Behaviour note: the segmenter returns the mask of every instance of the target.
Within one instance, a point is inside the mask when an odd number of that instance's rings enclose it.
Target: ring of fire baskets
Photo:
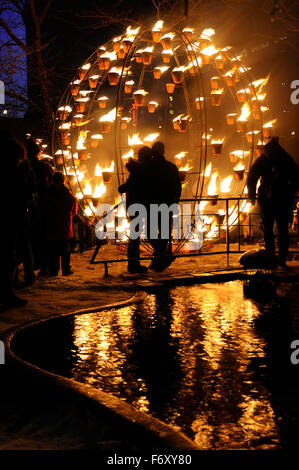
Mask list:
[[[266,95],[265,90],[269,77],[254,80],[249,67],[243,65],[241,56],[235,56],[231,48],[217,44],[214,30],[209,28],[201,32],[189,27],[180,30],[167,28],[163,21],[158,21],[152,29],[128,27],[124,34],[99,47],[79,69],[77,75],[67,88],[58,107],[53,137],[56,167],[63,170],[67,176],[72,190],[80,201],[80,215],[94,227],[97,222],[96,207],[101,203],[115,204],[120,200],[116,188],[129,176],[125,166],[129,158],[136,158],[140,147],[161,139],[166,145],[166,157],[178,166],[183,187],[182,199],[200,200],[201,222],[191,227],[193,233],[191,241],[183,232],[181,240],[173,242],[174,252],[198,250],[200,238],[203,234],[204,244],[208,245],[224,236],[228,226],[231,231],[240,219],[245,220],[251,207],[248,201],[230,201],[227,218],[225,211],[225,202],[217,198],[235,197],[247,197],[246,174],[255,158],[261,154],[263,147],[272,133],[276,119],[271,119],[269,108],[265,105]],[[122,247],[128,239],[129,224],[123,206],[115,210],[114,217],[105,227],[116,232],[117,243]],[[151,252],[150,245],[143,241],[142,246],[146,251]]]

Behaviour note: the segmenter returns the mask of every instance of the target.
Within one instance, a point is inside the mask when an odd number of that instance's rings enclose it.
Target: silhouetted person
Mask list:
[[[49,243],[49,266],[50,276],[57,276],[59,271],[61,258],[62,275],[67,275],[72,274],[70,263],[70,250],[69,241],[73,236],[73,225],[72,221],[78,210],[78,205],[76,199],[71,192],[64,184],[64,175],[60,172],[55,172],[53,176],[53,183],[48,190],[45,205],[46,210],[45,217],[46,215],[47,236]]]
[[[8,309],[25,306],[28,301],[15,296],[13,289],[13,277],[17,262],[16,257],[18,222],[18,213],[21,201],[23,197],[23,185],[22,172],[18,169],[26,157],[26,151],[22,144],[16,141],[9,131],[0,131],[1,149],[1,159],[0,186],[2,206],[1,210],[2,224],[0,232],[0,247],[1,251],[0,258],[0,300],[2,312]]]
[[[32,223],[33,227],[32,234],[32,244],[35,264],[41,269],[39,274],[43,275],[48,274],[48,246],[46,236],[46,222],[44,214],[45,210],[45,200],[47,192],[51,184],[52,184],[54,171],[50,163],[42,158],[42,152],[38,144],[30,137],[26,143],[28,158],[30,161],[35,175],[37,187],[37,200],[32,217]]]
[[[19,204],[18,204],[16,216],[18,220],[17,241],[17,266],[21,263],[23,264],[24,272],[24,285],[27,286],[33,283],[36,278],[34,271],[34,267],[31,242],[32,234],[32,214],[36,204],[37,196],[36,179],[29,159],[25,158],[23,162],[20,163],[16,171],[16,176],[18,180],[18,184],[20,196]],[[15,275],[15,282],[17,286],[19,284],[18,273],[18,266]]]
[[[178,204],[181,193],[181,183],[178,169],[175,164],[167,160],[164,155],[165,147],[162,142],[155,142],[152,147],[153,154],[153,158],[150,163],[149,180],[150,178],[150,204],[154,204],[158,205],[165,204],[169,207],[173,204]],[[169,218],[169,229],[166,239],[162,233],[162,222],[160,213],[158,221],[158,226],[153,228],[157,233],[157,239],[151,238],[151,243],[154,249],[153,260],[151,266],[155,271],[162,271],[171,264],[174,259],[171,254],[171,225],[172,217]],[[150,220],[150,224],[154,222]]]
[[[275,240],[273,232],[274,221],[276,221],[278,232],[279,262],[281,266],[285,266],[288,252],[289,240],[288,226],[290,218],[293,199],[299,186],[299,169],[292,157],[279,145],[278,137],[274,137],[266,144],[262,155],[256,159],[249,172],[247,180],[248,194],[253,204],[255,203],[257,181],[261,178],[261,183],[258,190],[258,200],[262,214],[262,218],[264,229],[264,238],[266,251],[272,254],[275,254]]]
[[[127,180],[124,184],[120,185],[118,189],[120,193],[126,193],[126,205],[127,209],[133,204],[137,203],[143,205],[147,210],[149,202],[149,191],[148,184],[149,186],[148,170],[152,157],[152,149],[144,145],[138,152],[138,161],[130,160],[126,166],[130,174]],[[147,267],[140,265],[140,237],[135,239],[129,238],[127,250],[128,262],[128,271],[131,273],[143,273],[147,271]],[[134,219],[134,216],[129,217],[131,224]],[[136,226],[136,231],[141,229],[141,227]]]

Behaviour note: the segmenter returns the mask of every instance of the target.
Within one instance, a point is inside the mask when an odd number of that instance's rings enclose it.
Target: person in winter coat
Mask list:
[[[149,196],[147,187],[149,183],[148,176],[148,169],[152,156],[152,151],[150,147],[144,146],[138,151],[138,161],[130,160],[126,166],[130,173],[129,177],[125,183],[119,186],[118,190],[121,194],[126,192],[126,204],[127,210],[131,205],[136,203],[141,204],[145,207],[146,211],[148,208],[149,200]],[[141,265],[139,258],[140,258],[140,237],[135,239],[129,238],[127,250],[128,262],[128,270],[131,274],[138,273],[143,273],[147,271],[146,267]],[[130,220],[134,220],[134,216]]]
[[[76,199],[64,184],[64,175],[60,172],[55,172],[53,176],[53,184],[49,187],[46,198],[45,207],[45,211],[47,234],[49,245],[49,266],[50,276],[57,276],[59,271],[61,258],[62,275],[68,275],[72,274],[70,263],[70,250],[69,241],[73,236],[73,225],[72,221],[78,210],[78,205]]]
[[[165,147],[163,143],[158,141],[153,144],[152,148],[153,154],[153,158],[150,163],[149,174],[149,178],[151,182],[150,191],[150,205],[154,204],[158,205],[165,204],[169,207],[173,204],[178,204],[181,193],[181,183],[178,169],[175,164],[167,160],[164,155]],[[159,272],[163,271],[167,267],[171,264],[174,258],[171,254],[171,216],[169,222],[169,232],[167,238],[163,238],[162,233],[162,222],[160,213],[157,228],[153,227],[157,232],[157,239],[151,238],[151,243],[154,249],[153,258],[151,268]],[[150,220],[148,225],[154,222]]]
[[[20,197],[19,203],[17,209],[16,216],[18,221],[17,242],[17,265],[21,263],[23,264],[24,272],[24,286],[29,286],[35,281],[36,277],[34,271],[34,265],[31,242],[32,236],[32,212],[35,206],[37,197],[37,191],[35,175],[33,171],[29,158],[25,158],[23,162],[19,164],[16,173],[16,177],[18,180],[18,185]],[[19,285],[18,272],[18,268],[17,266],[15,275],[15,283],[17,287]]]
[[[54,170],[48,161],[42,160],[42,152],[38,144],[30,137],[26,143],[28,159],[30,160],[35,175],[37,188],[37,200],[32,212],[32,246],[35,266],[40,269],[40,275],[47,275],[49,267],[48,252],[48,246],[46,236],[46,222],[44,214],[44,208],[46,195],[49,188],[52,183],[53,179]]]
[[[274,221],[276,221],[278,232],[279,264],[285,267],[288,252],[289,240],[288,226],[290,218],[293,199],[299,187],[299,169],[293,158],[279,145],[278,137],[274,137],[265,145],[263,154],[256,159],[248,174],[247,181],[248,192],[249,198],[254,205],[255,201],[257,181],[261,178],[260,185],[258,191],[258,200],[262,215],[262,219],[264,228],[264,238],[266,250],[271,254],[275,254],[275,240],[273,232]]]
[[[3,224],[0,231],[0,245],[1,249],[0,262],[0,311],[3,312],[12,308],[22,307],[26,305],[28,301],[19,297],[14,294],[13,278],[17,263],[16,254],[17,249],[18,217],[20,206],[24,196],[23,189],[23,182],[25,186],[25,180],[23,172],[19,171],[19,167],[24,161],[26,157],[26,151],[23,145],[14,139],[12,135],[9,131],[1,131],[1,159],[0,190],[2,203],[1,214]]]

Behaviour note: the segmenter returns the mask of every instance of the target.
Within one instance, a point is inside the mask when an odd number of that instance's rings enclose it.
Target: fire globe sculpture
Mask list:
[[[182,198],[199,203],[203,215],[199,226],[193,226],[193,239],[187,240],[183,233],[182,240],[173,243],[173,252],[198,250],[198,232],[203,234],[204,243],[208,244],[222,237],[225,231],[233,229],[250,210],[250,204],[246,199],[247,189],[245,185],[246,175],[252,163],[272,134],[276,120],[271,118],[269,109],[265,104],[266,94],[265,90],[269,77],[254,80],[249,67],[243,65],[241,56],[235,56],[231,48],[218,44],[214,29],[206,29],[200,32],[192,28],[172,29],[159,20],[152,29],[141,27],[135,29],[128,27],[124,34],[99,47],[83,64],[65,92],[58,107],[53,135],[56,167],[64,171],[68,178],[72,190],[79,200],[82,216],[95,226],[97,222],[96,208],[101,202],[116,205],[119,200],[117,187],[129,176],[125,166],[129,158],[136,158],[140,147],[161,139],[166,145],[166,157],[178,166],[183,187]],[[116,232],[118,243],[123,244],[127,240],[129,224],[125,216],[125,211],[123,207],[115,209],[115,217],[108,227]],[[144,250],[151,251],[150,245],[143,242]],[[229,201],[222,198],[236,198]]]

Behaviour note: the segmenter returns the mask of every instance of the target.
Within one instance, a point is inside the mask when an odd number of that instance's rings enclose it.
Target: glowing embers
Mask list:
[[[270,138],[271,136],[274,125],[277,121],[277,119],[274,119],[270,121],[263,125],[263,137],[266,138]]]
[[[211,92],[211,104],[216,107],[220,106],[222,97],[224,92],[224,90],[222,87],[221,89],[213,90]]]
[[[154,113],[156,110],[158,106],[158,102],[154,101],[150,101],[147,106],[148,108],[148,112],[150,113]]]
[[[105,134],[110,133],[111,125],[115,120],[116,118],[116,108],[113,108],[111,111],[104,115],[99,118],[99,120],[101,127],[102,133]]]
[[[181,182],[184,182],[186,178],[188,172],[192,167],[191,168],[189,164],[186,164],[184,167],[180,167],[179,170],[179,174]]]
[[[244,163],[239,162],[233,169],[235,177],[237,181],[242,181],[244,177],[245,166]]]
[[[136,91],[133,93],[133,95],[135,103],[136,106],[143,106],[144,102],[144,98],[149,94],[148,92],[142,89],[140,89]]]
[[[248,120],[251,113],[248,103],[245,103],[242,107],[240,116],[237,119],[237,128],[239,132],[243,133],[247,132],[247,130]]]
[[[190,115],[186,115],[183,114],[179,115],[173,119],[173,126],[175,130],[179,130],[178,131],[183,133],[186,132],[187,128],[187,124],[191,119]]]
[[[85,64],[81,67],[80,67],[78,71],[79,77],[80,80],[84,80],[91,66],[91,64],[90,63],[86,63],[88,64]]]
[[[108,76],[109,84],[112,86],[116,86],[118,83],[120,76],[122,72],[122,68],[120,67],[114,67],[108,72]]]
[[[158,20],[152,29],[152,38],[155,43],[159,43],[162,36],[162,30],[164,22],[162,20]]]
[[[222,139],[214,139],[211,141],[212,153],[214,155],[221,155],[224,140],[224,136]]]
[[[155,79],[160,79],[162,74],[168,70],[170,68],[167,66],[156,66],[153,70],[153,75]]]

